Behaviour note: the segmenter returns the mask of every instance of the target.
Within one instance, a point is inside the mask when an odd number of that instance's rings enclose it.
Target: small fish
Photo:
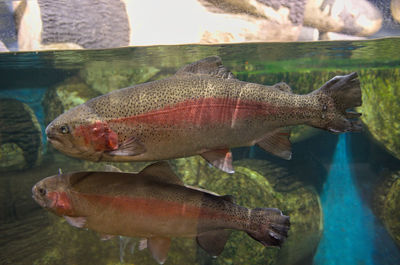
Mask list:
[[[265,246],[280,246],[286,238],[290,225],[288,216],[283,215],[281,211],[275,208],[263,208],[249,209],[238,205],[233,202],[232,196],[221,196],[205,190],[184,185],[174,173],[167,162],[158,162],[147,167],[138,174],[117,172],[80,172],[51,176],[40,181],[32,188],[33,198],[41,206],[57,215],[65,218],[69,224],[81,228],[88,228],[98,232],[102,235],[102,239],[108,239],[112,236],[144,237],[147,242],[140,242],[141,249],[147,246],[156,260],[161,264],[166,260],[172,237],[196,237],[198,245],[213,256],[218,256],[223,250],[231,229],[245,231],[253,238]]]
[[[291,159],[292,154],[289,140],[290,132],[288,126],[304,124],[323,129],[336,133],[362,130],[361,122],[357,119],[361,114],[346,110],[362,104],[360,84],[357,73],[335,77],[326,83],[321,88],[306,95],[293,94],[289,86],[284,83],[268,86],[240,81],[228,70],[223,66],[220,57],[214,56],[186,65],[171,77],[118,90],[92,99],[62,114],[48,125],[46,132],[48,140],[55,148],[68,155],[79,158],[96,161],[155,161],[196,155],[200,155],[217,168],[229,173],[233,173],[231,148],[236,147],[257,145],[269,152],[285,159]]]

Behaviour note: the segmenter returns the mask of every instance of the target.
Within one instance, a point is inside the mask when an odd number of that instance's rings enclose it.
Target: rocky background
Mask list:
[[[152,45],[206,43],[211,44],[222,43],[288,41],[343,40],[399,35],[400,28],[399,23],[400,5],[398,0],[351,0],[345,1],[333,0],[198,0],[159,2],[155,0],[149,0],[145,4],[138,0],[117,0],[113,1],[97,0],[32,0],[28,1],[1,1],[0,6],[0,39],[9,50],[13,50],[84,49],[112,48],[136,45]]]

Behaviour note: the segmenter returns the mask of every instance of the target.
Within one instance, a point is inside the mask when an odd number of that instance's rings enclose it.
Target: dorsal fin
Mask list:
[[[276,84],[272,87],[276,87],[275,88],[285,92],[292,93],[292,91],[289,85],[288,86],[285,82],[281,82]]]
[[[211,56],[187,65],[178,70],[175,75],[180,76],[180,75],[197,74],[209,75],[225,79],[236,79],[236,77],[223,65],[220,57],[216,56]]]
[[[184,185],[182,181],[179,179],[166,161],[161,161],[150,165],[143,169],[139,174],[144,176],[148,180],[153,180],[159,182],[174,184],[179,185]]]

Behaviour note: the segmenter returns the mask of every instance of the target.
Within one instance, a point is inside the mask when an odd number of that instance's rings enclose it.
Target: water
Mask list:
[[[363,92],[363,119],[365,130],[361,133],[349,133],[338,136],[317,130],[297,127],[293,132],[293,160],[287,161],[274,157],[257,147],[233,149],[235,172],[233,176],[225,174],[207,165],[201,158],[195,157],[171,161],[177,174],[187,184],[202,187],[221,194],[233,194],[239,204],[249,207],[278,207],[291,217],[292,225],[288,240],[281,249],[265,248],[242,232],[233,232],[222,254],[215,260],[196,247],[194,239],[178,238],[173,240],[166,264],[366,264],[399,264],[400,260],[397,208],[400,202],[396,199],[400,152],[399,146],[400,120],[397,109],[400,79],[400,38],[389,38],[376,40],[303,43],[261,43],[257,44],[160,46],[101,50],[0,53],[0,101],[22,115],[30,108],[37,122],[23,123],[0,114],[0,218],[0,264],[155,264],[148,250],[137,251],[137,240],[115,238],[102,242],[96,233],[71,227],[63,219],[47,213],[31,199],[31,187],[40,179],[57,173],[59,168],[64,172],[80,170],[102,170],[105,163],[88,162],[66,157],[47,144],[43,133],[46,124],[63,111],[92,97],[129,85],[163,78],[172,74],[181,66],[212,55],[219,55],[225,64],[240,80],[268,84],[284,81],[290,85],[295,93],[307,93],[316,89],[334,75],[358,71]],[[145,167],[145,163],[114,163],[124,171],[137,171]],[[9,133],[16,123],[15,131],[6,138],[4,132]],[[40,147],[28,143],[38,142]]]
[[[376,233],[377,229],[376,224],[377,220],[366,203],[362,200],[358,190],[354,182],[350,158],[347,153],[346,135],[340,135],[329,172],[321,194],[321,202],[323,207],[324,221],[325,228],[314,259],[314,264],[372,264],[388,264],[396,260],[400,260],[400,255],[394,251],[394,256],[387,257],[383,256],[378,259],[374,259],[375,250],[380,242],[375,241]],[[383,233],[378,236],[387,239],[387,234]],[[395,246],[389,243],[387,247],[395,249]]]

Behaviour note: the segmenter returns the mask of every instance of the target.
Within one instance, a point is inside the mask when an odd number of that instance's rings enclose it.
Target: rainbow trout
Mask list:
[[[208,191],[187,186],[177,177],[169,166],[167,162],[158,162],[147,167],[138,174],[117,172],[81,172],[58,175],[46,178],[36,184],[32,189],[33,197],[38,204],[57,215],[62,216],[73,226],[92,229],[104,235],[108,238],[113,235],[133,236],[147,238],[147,245],[153,256],[158,262],[163,263],[166,259],[171,237],[196,237],[198,245],[215,257],[221,253],[229,236],[229,228],[247,232],[251,237],[266,246],[280,246],[287,236],[290,224],[288,216],[283,216],[280,210],[273,208],[257,208],[252,210],[238,205],[234,203],[231,196],[220,196]]]
[[[50,123],[46,129],[48,140],[55,148],[68,155],[79,158],[96,161],[155,161],[197,155],[201,155],[210,163],[224,171],[233,173],[231,147],[258,145],[273,154],[286,159],[291,159],[291,150],[287,126],[304,124],[323,129],[336,133],[361,130],[361,122],[357,119],[361,114],[346,110],[362,104],[360,84],[356,72],[343,76],[336,76],[317,90],[305,95],[292,94],[290,87],[284,83],[268,86],[240,81],[223,66],[219,57],[213,56],[185,66],[174,75],[168,78],[118,90],[92,99],[66,112]]]

